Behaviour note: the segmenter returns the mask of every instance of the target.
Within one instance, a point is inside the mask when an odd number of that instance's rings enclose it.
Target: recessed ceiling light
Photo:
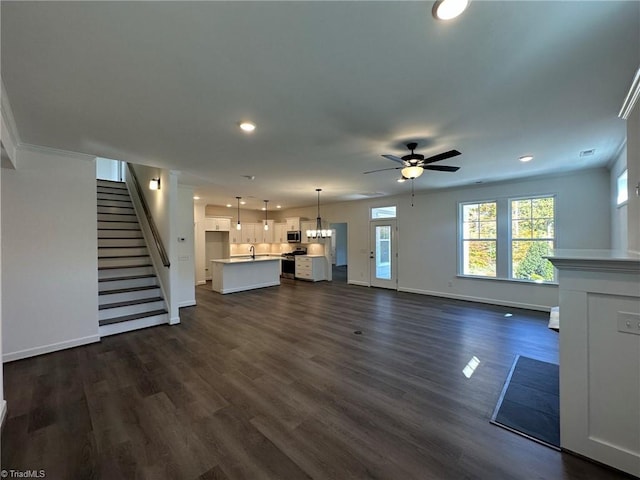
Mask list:
[[[227,209],[228,208],[232,207],[232,205],[230,204],[226,204]]]
[[[255,124],[254,124],[250,122],[243,122],[239,125],[242,130],[246,132],[252,132],[254,131],[256,127]]]
[[[449,20],[457,17],[466,9],[470,1],[471,0],[439,0],[434,3],[432,10],[432,15],[439,20]]]
[[[194,196],[193,199],[196,200],[200,200],[201,197],[197,196]]]
[[[527,162],[531,161],[534,157],[531,155],[527,155],[519,157],[519,160],[522,162]]]
[[[242,205],[245,205],[246,203],[246,201],[240,201],[241,206]]]
[[[276,207],[277,209],[281,209],[283,207],[281,205],[277,205]]]

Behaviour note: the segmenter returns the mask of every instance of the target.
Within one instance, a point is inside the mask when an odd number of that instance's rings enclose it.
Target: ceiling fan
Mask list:
[[[402,166],[387,168],[364,172],[366,174],[389,170],[395,170],[400,169],[402,175],[401,179],[414,179],[420,177],[425,170],[430,170],[448,172],[456,172],[461,167],[438,165],[430,165],[433,163],[457,156],[461,154],[461,152],[454,150],[447,151],[427,158],[423,155],[414,153],[414,151],[417,147],[417,143],[408,143],[407,146],[411,153],[400,158],[393,155],[381,155],[384,157],[395,162],[402,164]]]

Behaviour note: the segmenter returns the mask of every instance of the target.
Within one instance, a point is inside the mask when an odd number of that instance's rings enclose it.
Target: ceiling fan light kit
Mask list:
[[[424,171],[422,167],[416,166],[409,166],[402,169],[401,173],[404,179],[414,179],[419,177],[422,175]]]

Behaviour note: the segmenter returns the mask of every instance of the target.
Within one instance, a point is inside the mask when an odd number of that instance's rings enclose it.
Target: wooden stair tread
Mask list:
[[[105,256],[98,256],[98,260],[105,259],[129,258],[137,258],[148,257],[151,255],[147,254],[138,254],[136,255],[125,255]],[[123,248],[121,247],[107,247],[110,248]],[[137,247],[140,248],[146,248],[144,247]]]
[[[149,317],[158,315],[167,314],[167,310],[163,309],[159,310],[154,310],[154,311],[135,314],[128,315],[99,321],[99,326],[110,325],[110,324],[119,323],[123,322],[136,320]]]
[[[148,278],[153,278],[157,276],[154,274],[147,274],[145,275],[136,275],[126,276],[107,278],[98,279],[98,282],[110,282],[132,280]]]
[[[141,265],[135,265],[115,266],[108,266],[98,267],[98,270],[109,270],[123,268],[136,268],[151,267],[154,265],[150,264],[145,264]]]
[[[157,285],[150,285],[148,286],[144,286],[124,288],[109,290],[100,291],[98,295],[110,295],[114,294],[127,293],[141,291],[156,289],[161,288]]]
[[[118,308],[128,306],[139,305],[147,303],[151,303],[160,301],[164,301],[162,297],[151,297],[147,298],[132,300],[111,303],[109,304],[99,305],[99,310],[107,310],[113,308]]]

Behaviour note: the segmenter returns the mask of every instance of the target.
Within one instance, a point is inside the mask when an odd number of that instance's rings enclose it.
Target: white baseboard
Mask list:
[[[368,282],[362,281],[358,281],[348,280],[347,284],[354,285],[368,287],[370,286]]]
[[[206,285],[206,280],[199,280],[201,281],[197,281],[196,286],[202,285]]]
[[[175,325],[180,323],[180,317],[178,316],[174,317],[173,317],[169,320],[169,324],[171,325]]]
[[[14,352],[4,353],[2,357],[3,362],[8,362],[45,354],[92,343],[100,342],[100,335],[92,335],[86,337],[69,340],[62,342],[30,348]]]
[[[192,300],[184,301],[179,303],[178,306],[178,308],[188,307],[195,306],[196,304],[196,300],[194,299]]]
[[[539,311],[550,312],[551,307],[542,305],[530,304],[506,301],[495,299],[462,295],[452,294],[443,292],[429,291],[411,288],[399,288],[398,291],[427,295],[474,302],[488,304],[504,306]]]

